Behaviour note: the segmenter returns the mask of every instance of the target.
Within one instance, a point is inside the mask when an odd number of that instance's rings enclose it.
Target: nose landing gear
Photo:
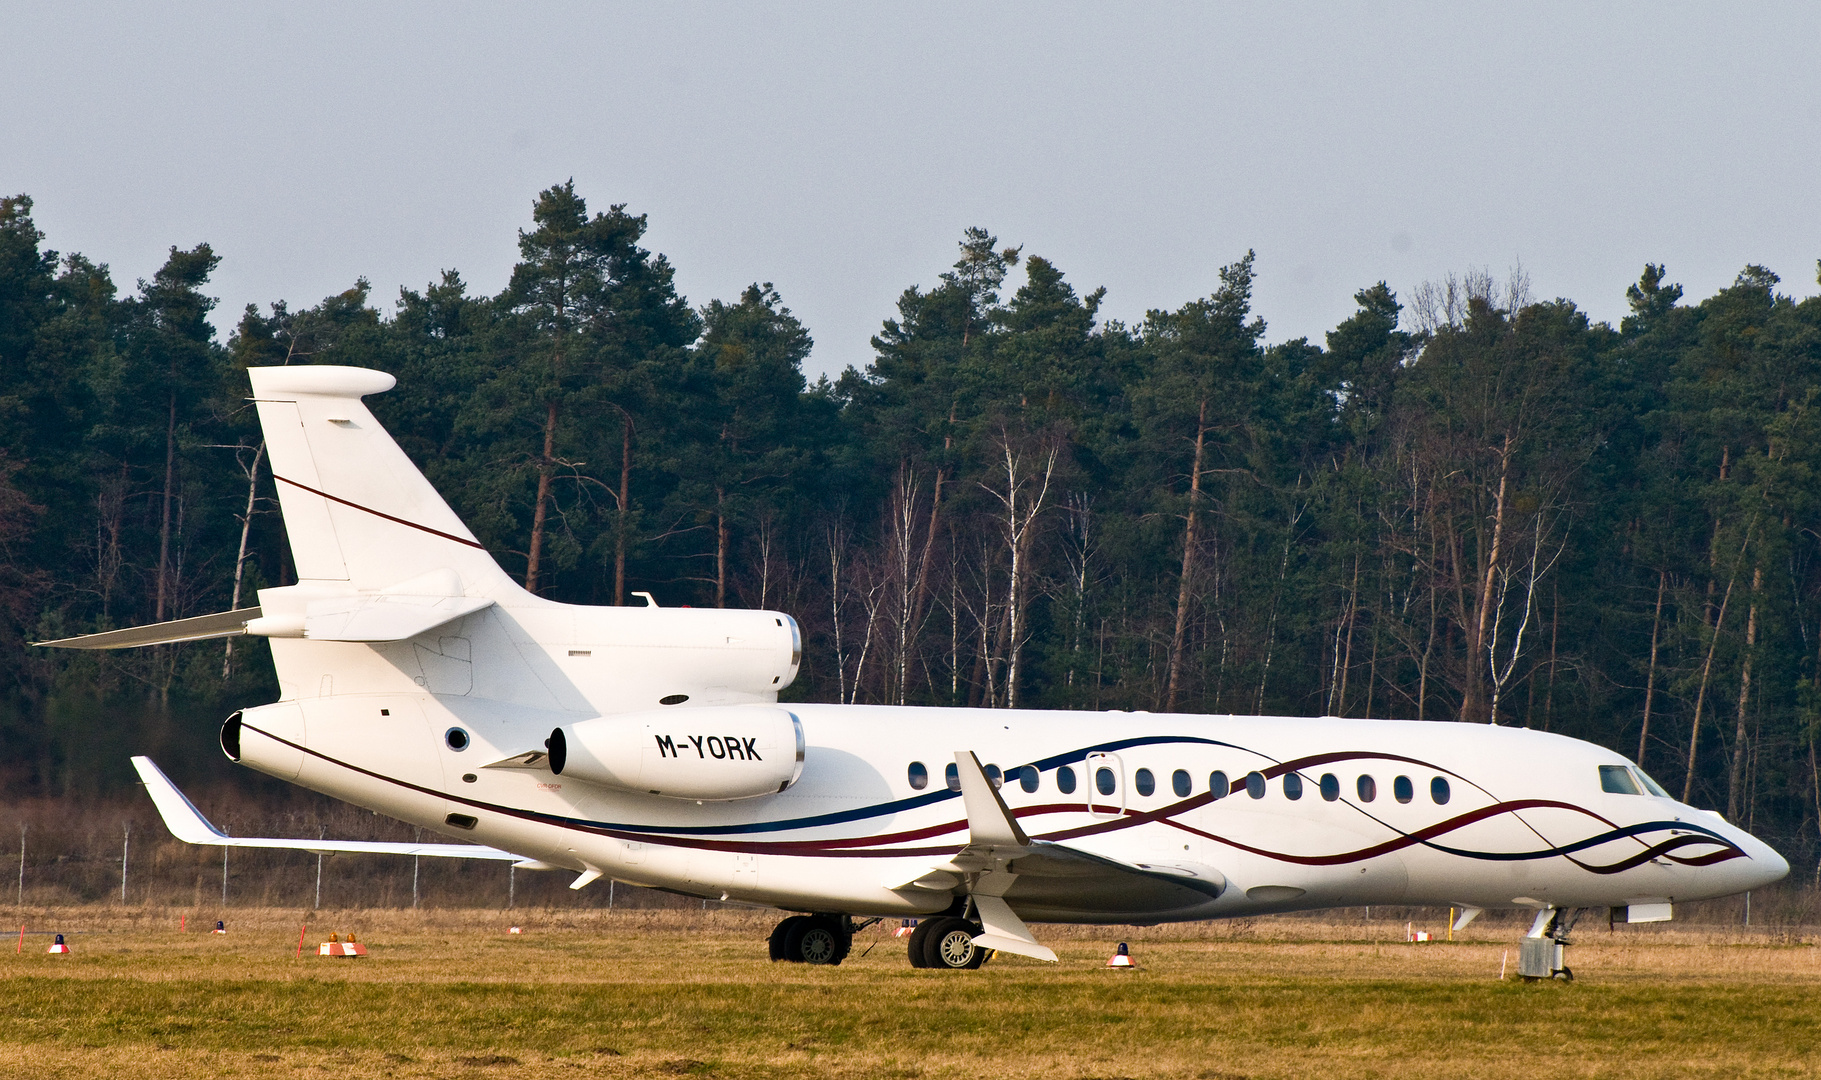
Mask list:
[[[1565,950],[1569,943],[1569,935],[1581,913],[1581,909],[1566,910],[1550,907],[1539,911],[1530,931],[1520,942],[1518,973],[1527,982],[1558,978],[1572,983],[1575,975],[1565,962]]]

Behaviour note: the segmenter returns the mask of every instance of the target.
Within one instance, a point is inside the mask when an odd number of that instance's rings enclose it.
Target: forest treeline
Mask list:
[[[641,246],[647,220],[619,205],[594,214],[570,183],[542,192],[519,236],[520,259],[500,295],[474,295],[456,271],[382,306],[365,281],[309,307],[249,306],[225,341],[210,326],[213,249],[174,249],[156,276],[125,289],[91,258],[48,250],[24,195],[0,202],[0,778],[8,798],[101,796],[129,786],[128,753],[153,752],[181,782],[255,784],[211,748],[220,717],[276,693],[258,639],[89,655],[33,650],[26,642],[225,609],[292,575],[243,367],[326,362],[384,369],[400,384],[368,403],[507,570],[539,594],[570,602],[764,606],[795,615],[808,641],[793,700],[1414,718],[1531,726],[1593,740],[1639,760],[1665,785],[1813,859],[1821,808],[1816,742],[1821,712],[1821,299],[1791,300],[1759,265],[1697,303],[1651,264],[1626,291],[1631,313],[1616,327],[1592,321],[1570,300],[1534,301],[1521,273],[1456,275],[1398,298],[1382,281],[1356,293],[1357,311],[1319,341],[1270,341],[1252,306],[1254,256],[1235,252],[1214,293],[1126,324],[1100,315],[1104,290],[1078,291],[1055,264],[970,228],[955,263],[905,291],[875,337],[867,368],[806,382],[811,335],[769,283],[699,305],[677,294],[671,263]]]

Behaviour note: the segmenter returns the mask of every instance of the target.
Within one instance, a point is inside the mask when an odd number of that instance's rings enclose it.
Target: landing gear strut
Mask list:
[[[770,960],[816,964],[838,965],[847,957],[852,947],[853,927],[847,916],[831,915],[798,915],[783,919],[769,937]]]
[[[1581,909],[1566,910],[1550,907],[1539,912],[1528,935],[1521,940],[1518,973],[1527,982],[1557,978],[1571,982],[1574,978],[1573,971],[1565,964],[1565,950],[1569,943],[1569,935],[1581,913]]]
[[[973,938],[983,932],[982,925],[954,917],[937,917],[921,921],[908,938],[908,952],[911,965],[916,968],[959,969],[972,969],[980,967],[986,958],[988,951],[974,944]]]

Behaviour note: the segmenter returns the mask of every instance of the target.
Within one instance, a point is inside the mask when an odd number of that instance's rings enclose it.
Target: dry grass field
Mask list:
[[[25,948],[0,959],[0,1075],[172,1077],[843,1077],[1268,1078],[1821,1076],[1821,935],[1787,927],[1763,932],[1670,925],[1631,928],[1586,924],[1570,954],[1577,982],[1526,984],[1515,979],[1517,923],[1482,920],[1455,942],[1403,943],[1404,922],[1292,918],[1152,929],[1044,927],[1063,960],[1058,967],[1002,956],[975,973],[911,970],[885,924],[863,932],[847,964],[821,968],[767,963],[763,938],[775,915],[735,910],[517,912],[524,934],[510,935],[504,912],[388,910],[314,913],[302,959],[295,958],[300,915],[282,910],[234,910],[226,936],[177,931],[178,910],[95,907],[27,911]],[[330,930],[357,932],[372,954],[359,961],[311,955]],[[1110,972],[1103,963],[1119,940],[1131,941],[1140,971]],[[46,956],[49,930],[67,933],[73,955]],[[1507,951],[1514,977],[1497,979]],[[1418,927],[1441,931],[1439,912]]]

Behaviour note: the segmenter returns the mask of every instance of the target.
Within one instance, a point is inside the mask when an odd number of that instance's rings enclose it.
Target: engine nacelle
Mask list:
[[[547,744],[550,769],[559,775],[626,791],[703,801],[726,801],[775,794],[791,786],[802,773],[805,743],[800,721],[785,708],[758,706],[721,706],[693,708],[669,708],[594,718],[554,729]]]

